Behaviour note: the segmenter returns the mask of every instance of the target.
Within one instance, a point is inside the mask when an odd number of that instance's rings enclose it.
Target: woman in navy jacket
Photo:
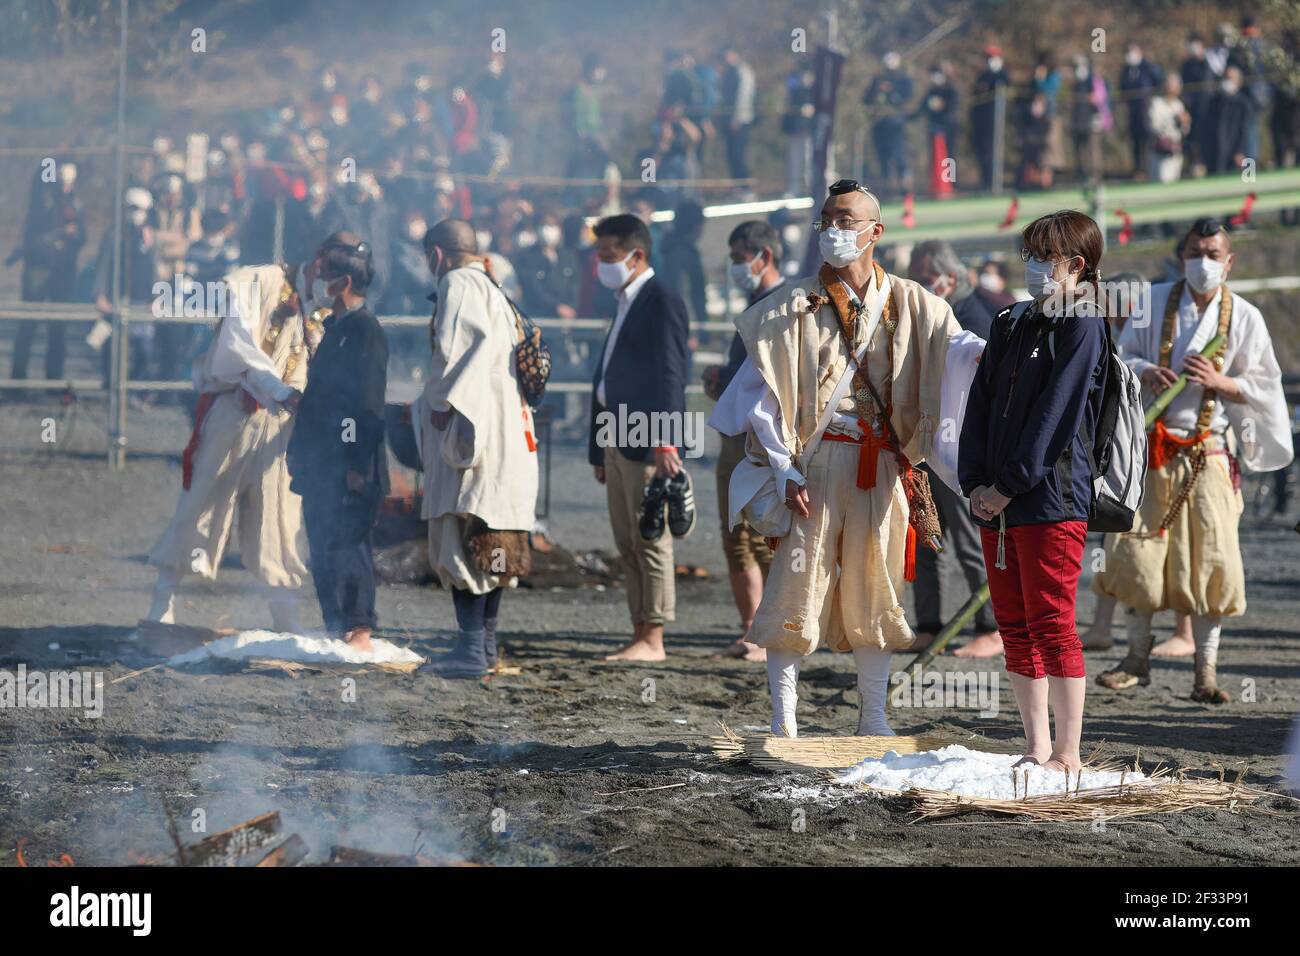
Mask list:
[[[1080,212],[1062,210],[1030,223],[1021,236],[1031,303],[1018,303],[997,316],[968,401],[959,447],[959,480],[981,532],[995,618],[1004,641],[1006,664],[1025,728],[1027,747],[1024,762],[1077,773],[1085,686],[1083,655],[1075,624],[1077,588],[1092,496],[1091,448],[1108,367],[1105,325],[1097,299],[1103,238],[1095,222]],[[1052,742],[1049,703],[1058,736]]]

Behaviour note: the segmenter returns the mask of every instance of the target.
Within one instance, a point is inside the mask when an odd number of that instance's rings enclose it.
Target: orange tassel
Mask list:
[[[909,523],[906,536],[904,576],[906,582],[914,582],[916,574],[916,554],[917,536],[914,527]]]
[[[1209,430],[1184,438],[1180,438],[1171,433],[1165,426],[1163,420],[1158,418],[1150,434],[1149,449],[1149,468],[1159,469],[1171,462],[1179,450],[1197,445],[1205,440],[1210,434]]]

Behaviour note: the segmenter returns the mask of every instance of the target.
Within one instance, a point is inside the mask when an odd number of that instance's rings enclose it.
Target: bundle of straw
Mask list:
[[[1022,749],[1008,742],[957,734],[927,734],[908,736],[810,737],[791,738],[757,735],[738,736],[723,724],[723,736],[710,738],[714,754],[721,759],[743,759],[765,769],[800,772],[849,768],[867,758],[879,758],[891,751],[901,754],[911,754],[938,749],[955,744],[990,753],[1016,753]]]
[[[1171,774],[1168,768],[1158,768],[1149,776],[1134,782],[1084,790],[1077,788],[1057,793],[1023,797],[1010,800],[964,796],[950,792],[916,788],[898,795],[913,802],[916,822],[979,811],[1037,822],[1071,822],[1104,821],[1206,808],[1237,812],[1275,793],[1243,783],[1244,770],[1230,783],[1221,774],[1217,779],[1188,777],[1183,773]]]

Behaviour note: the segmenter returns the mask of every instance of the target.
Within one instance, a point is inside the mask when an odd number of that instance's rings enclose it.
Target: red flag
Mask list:
[[[1229,225],[1234,227],[1239,226],[1249,221],[1252,209],[1257,197],[1255,192],[1251,191],[1246,197],[1240,211],[1229,219]]]
[[[1003,231],[1010,228],[1015,222],[1018,216],[1019,200],[1017,195],[1013,195],[1004,221],[999,225],[998,230]]]
[[[1117,238],[1120,245],[1126,245],[1131,240],[1133,233],[1132,222],[1132,218],[1127,212],[1122,209],[1116,209],[1115,213],[1121,220],[1123,224]]]

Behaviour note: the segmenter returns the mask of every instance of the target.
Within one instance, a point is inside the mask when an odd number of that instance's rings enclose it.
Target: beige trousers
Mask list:
[[[238,389],[217,396],[204,420],[190,488],[181,492],[174,517],[149,557],[149,564],[176,572],[178,576],[193,572],[209,579],[215,578],[237,516],[241,560],[245,568],[265,585],[298,588],[307,572],[297,547],[302,525],[301,497],[291,491],[285,456],[293,422],[290,414],[259,409],[248,415],[241,406]]]
[[[841,651],[864,647],[899,650],[910,646],[915,639],[899,600],[903,590],[908,507],[895,460],[890,452],[879,454],[875,487],[866,491],[856,486],[859,446],[825,439],[819,446],[806,472],[811,516],[794,515],[791,532],[780,541],[748,640],[760,645],[808,655],[822,645]]]
[[[1148,470],[1144,500],[1133,533],[1106,535],[1103,569],[1093,578],[1093,589],[1145,614],[1166,609],[1200,617],[1218,618],[1242,615],[1246,608],[1244,573],[1237,529],[1244,502],[1239,490],[1233,488],[1227,456],[1211,453],[1191,495],[1164,536],[1148,536],[1150,530],[1159,526],[1171,502],[1184,485],[1192,469],[1186,456],[1181,455],[1162,468]]]
[[[654,464],[631,461],[614,448],[606,448],[605,453],[605,483],[612,530],[625,571],[625,586],[631,619],[634,626],[663,624],[675,620],[675,583],[672,538],[667,528],[656,542],[647,542],[640,536],[639,523],[644,491],[654,474]]]

